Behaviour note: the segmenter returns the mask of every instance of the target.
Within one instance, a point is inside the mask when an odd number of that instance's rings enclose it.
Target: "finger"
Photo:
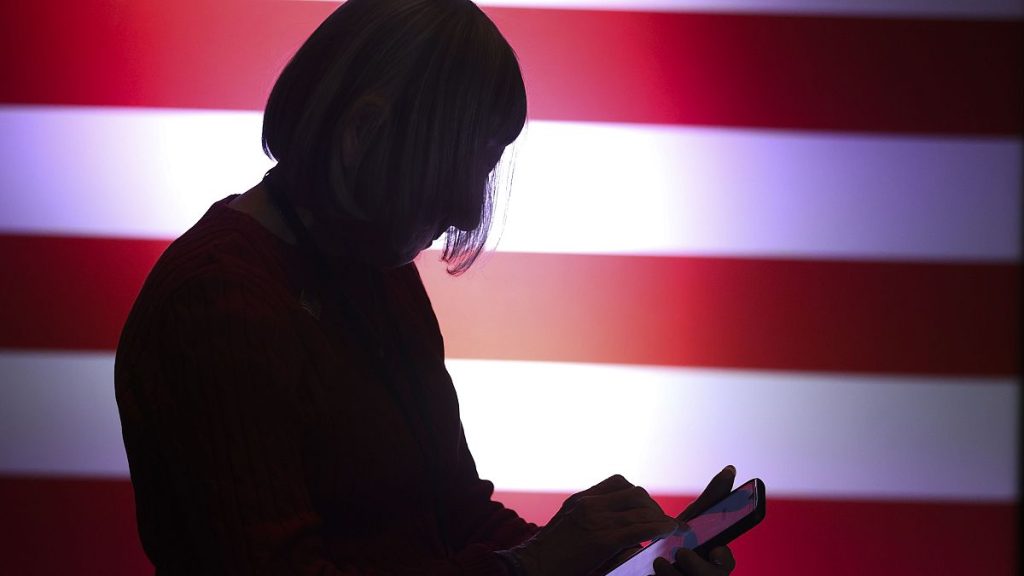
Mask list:
[[[580,500],[579,504],[566,516],[571,518],[581,526],[588,530],[616,529],[641,524],[655,524],[663,528],[663,533],[673,532],[678,526],[678,522],[673,518],[665,514],[661,508],[640,489],[646,498],[640,499],[627,495],[611,495],[586,497]]]
[[[698,515],[715,503],[724,498],[732,491],[733,484],[735,480],[736,472],[735,467],[728,465],[724,469],[714,476],[707,486],[698,498],[685,509],[677,518],[682,521],[688,520]]]
[[[600,541],[611,550],[616,550],[661,537],[671,533],[675,530],[675,522],[670,518],[665,520],[637,522],[624,524],[617,527],[611,527],[601,531]]]
[[[594,495],[619,491],[625,489],[631,488],[635,486],[621,475],[617,474],[602,481],[581,493],[581,494]]]
[[[598,495],[630,488],[634,486],[621,475],[614,475],[587,489],[569,496],[563,503],[559,512],[566,512],[574,508],[578,505],[579,501],[586,497]]]
[[[735,569],[736,563],[730,549],[726,545],[712,549],[709,553],[709,561],[713,564],[724,567],[728,572],[732,572]]]
[[[663,515],[664,513],[660,506],[650,496],[644,488],[637,486],[632,486],[625,489],[586,497],[592,499],[590,504],[612,511],[622,511],[636,509],[649,509]]]
[[[674,568],[666,559],[659,557],[655,559],[653,564],[654,576],[679,576],[679,571]]]
[[[717,565],[703,559],[692,550],[681,548],[676,553],[675,557],[679,572],[685,576],[728,576],[732,569],[724,566]]]

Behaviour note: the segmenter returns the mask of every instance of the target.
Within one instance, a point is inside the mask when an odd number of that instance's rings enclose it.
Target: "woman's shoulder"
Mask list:
[[[229,207],[228,203],[238,195],[231,195],[213,203],[207,211],[192,227],[171,243],[154,265],[146,280],[140,299],[147,290],[160,299],[172,298],[180,291],[199,284],[215,284],[223,282],[242,282],[254,288],[284,287],[286,283],[285,262],[287,256],[285,247],[249,216]]]
[[[170,315],[213,313],[224,313],[226,308],[232,308],[251,317],[278,314],[289,295],[288,278],[285,269],[286,252],[271,239],[260,234],[259,224],[246,215],[227,206],[233,195],[218,201],[187,231],[171,243],[157,260],[144,282],[125,323],[121,338],[149,330]]]

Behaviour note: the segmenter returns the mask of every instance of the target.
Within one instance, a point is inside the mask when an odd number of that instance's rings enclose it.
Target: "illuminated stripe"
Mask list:
[[[902,502],[788,499],[773,494],[770,487],[767,520],[729,546],[737,559],[739,571],[764,576],[820,576],[823,565],[831,576],[856,576],[867,574],[929,575],[934,574],[983,574],[991,576],[1011,576],[1015,574],[1017,506],[1007,503],[947,502]],[[0,557],[0,571],[5,574],[60,574],[73,565],[78,576],[109,576],[115,566],[123,575],[153,572],[142,552],[135,524],[132,488],[126,480],[90,480],[0,476],[0,509],[5,511],[0,532],[7,549]],[[534,522],[545,523],[568,494],[560,493],[498,493],[494,496]],[[693,496],[653,495],[669,511],[679,510]],[[52,547],[52,542],[60,542],[60,553],[40,553]],[[893,547],[879,542],[899,542]]]
[[[2,158],[5,169],[0,172],[0,188],[6,191],[0,211],[0,229],[7,231],[135,238],[174,238],[186,230],[206,211],[210,203],[232,193],[241,193],[256,183],[273,163],[261,152],[261,113],[242,112],[45,107],[0,107],[0,146],[9,153]]]
[[[126,477],[128,471],[114,393],[113,380],[113,354],[35,353],[16,353],[4,351],[0,353],[0,372],[4,377],[0,388],[0,470],[3,474],[42,473],[58,476],[103,476]]]
[[[534,122],[518,147],[507,228],[499,246],[523,252],[663,254],[704,254],[859,259],[1017,260],[1020,256],[1021,143],[1019,139],[915,138],[810,133],[545,122]]]
[[[502,489],[524,491],[576,491],[617,472],[656,493],[698,493],[707,479],[727,462],[762,477],[779,496],[904,499],[1010,501],[1016,495],[1016,439],[1018,384],[1012,379],[907,378],[744,371],[677,369],[548,363],[453,360],[448,364],[459,391],[462,417],[479,472]],[[125,476],[127,472],[113,392],[113,357],[109,354],[48,354],[0,352],[0,373],[6,374],[0,398],[0,421],[3,425],[0,473],[67,476]]]
[[[730,14],[611,12],[490,7],[489,12],[521,57],[534,119],[663,123],[863,131],[991,134],[1017,134],[1021,126],[1022,23],[1018,21],[959,21]],[[334,8],[328,3],[184,0],[119,4],[116,10],[98,0],[58,3],[52,1],[8,3],[0,17],[16,23],[3,38],[8,53],[33,55],[9,63],[0,92],[0,102],[18,103],[262,110],[276,76],[297,47]]]
[[[527,491],[576,491],[617,472],[655,493],[698,493],[713,474],[728,462],[771,483],[774,494],[809,497],[1012,500],[1016,494],[1016,410],[1019,391],[1013,379],[955,379],[811,374],[464,360],[448,363],[459,391],[464,425],[482,477],[492,478],[501,489]]]
[[[1018,325],[1020,276],[1018,265],[977,265],[592,256],[495,253],[462,278],[449,278],[430,252],[418,265],[445,334],[447,355],[453,357],[831,371],[1011,375],[1019,370]],[[18,273],[0,276],[0,347],[113,350],[138,288],[167,243],[158,241],[0,236],[0,259]]]
[[[512,194],[498,249],[521,252],[750,256],[800,258],[1015,261],[1020,257],[1021,140],[1017,138],[933,138],[619,125],[535,121],[516,145]],[[3,232],[172,239],[186,230],[219,198],[249,189],[272,164],[260,151],[261,114],[254,113],[88,108],[0,107],[0,148],[5,149],[0,187],[11,192],[0,211],[0,228]]]

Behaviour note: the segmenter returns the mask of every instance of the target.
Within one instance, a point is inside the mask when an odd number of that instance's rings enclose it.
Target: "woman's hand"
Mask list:
[[[683,524],[725,497],[731,492],[735,477],[735,468],[730,465],[717,474],[710,482],[700,496],[685,509],[676,519],[679,524]],[[713,564],[715,560],[721,560],[721,564],[713,565],[689,551],[684,551],[686,558],[685,563],[679,565],[685,567],[684,575],[694,574],[700,576],[722,574],[720,566],[729,566],[724,574],[730,573],[735,563],[728,548],[721,547],[709,552]],[[598,569],[594,574],[601,575],[610,572],[638,551],[639,547],[634,546],[624,549]],[[668,562],[664,562],[668,570],[665,574],[676,575],[680,573]],[[708,572],[708,565],[712,571]]]
[[[680,522],[684,522],[695,517],[706,510],[719,501],[723,499],[731,493],[735,479],[736,473],[735,467],[728,465],[714,477],[712,479],[698,498],[687,507],[676,519]]]
[[[569,497],[549,523],[535,536],[514,551],[529,576],[571,576],[588,574],[624,548],[671,532],[677,528],[676,521],[666,515],[642,488],[633,485],[621,476],[615,475],[589,489]]]
[[[677,551],[674,565],[662,558],[655,559],[654,566],[655,576],[728,576],[735,567],[735,561],[728,547],[722,546],[709,551],[707,561],[689,549],[681,549]],[[727,496],[731,492],[735,480],[736,470],[732,465],[726,467],[713,478],[699,497],[686,508],[676,519],[681,523],[685,523]]]
[[[665,559],[660,557],[655,560],[653,565],[655,576],[728,576],[735,567],[735,561],[728,547],[723,546],[711,550],[709,554],[709,560],[705,560],[689,549],[679,549],[676,554],[676,564],[671,564]]]

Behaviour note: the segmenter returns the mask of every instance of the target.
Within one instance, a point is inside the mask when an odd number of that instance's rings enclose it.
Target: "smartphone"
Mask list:
[[[653,562],[658,556],[674,562],[675,553],[680,548],[692,549],[704,558],[710,550],[728,543],[760,522],[765,516],[765,486],[761,480],[755,478],[738,487],[734,491],[699,515],[689,520],[673,533],[652,542],[610,572],[607,576],[648,576],[653,574]]]

